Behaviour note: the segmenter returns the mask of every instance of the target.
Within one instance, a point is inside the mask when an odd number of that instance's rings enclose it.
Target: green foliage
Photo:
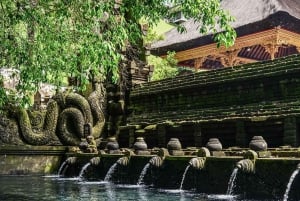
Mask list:
[[[13,68],[20,71],[20,80],[14,96],[16,102],[28,100],[28,95],[37,90],[40,82],[53,84],[59,87],[64,85],[65,76],[77,77],[80,84],[77,90],[84,90],[86,85],[91,78],[96,76],[105,79],[108,74],[113,81],[117,81],[119,74],[119,62],[122,57],[121,51],[128,42],[141,48],[142,34],[140,27],[139,20],[145,18],[151,27],[157,23],[166,16],[170,15],[170,10],[164,6],[164,1],[158,0],[145,1],[141,0],[122,0],[117,18],[114,0],[32,0],[0,0],[0,68]],[[193,18],[197,21],[202,22],[203,26],[199,28],[200,32],[216,31],[215,27],[220,26],[225,32],[215,36],[219,44],[230,45],[233,41],[235,34],[229,24],[232,19],[227,13],[220,9],[219,0],[173,0],[174,4],[181,4],[184,15],[189,18]],[[13,96],[1,88],[0,93],[0,106]]]
[[[178,68],[177,67],[177,61],[174,56],[175,56],[175,52],[168,52],[167,57],[165,58],[158,57],[153,55],[150,55],[148,59],[149,64],[154,66],[154,70],[153,74],[151,78],[151,81],[154,81],[169,78],[175,77],[179,72]]]
[[[143,40],[144,40],[145,44],[149,44],[155,41],[163,40],[163,38],[164,40],[163,35],[158,35],[156,31],[153,29],[149,29],[146,36],[145,36]]]

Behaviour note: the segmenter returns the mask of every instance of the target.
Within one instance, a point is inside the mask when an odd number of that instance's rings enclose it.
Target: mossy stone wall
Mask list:
[[[246,199],[260,198],[273,199],[282,199],[289,181],[290,177],[300,161],[300,158],[294,158],[280,157],[276,158],[259,158],[255,160],[254,172],[248,173],[238,170],[233,191],[235,195],[239,195]],[[183,190],[195,190],[199,193],[216,194],[226,194],[228,187],[228,183],[237,162],[244,158],[241,156],[212,156],[206,158],[204,168],[199,171],[190,166],[186,174],[182,187]],[[164,160],[161,167],[156,167],[150,166],[143,180],[145,185],[151,185],[152,187],[166,189],[179,189],[183,178],[184,173],[189,164],[189,161],[196,156],[167,156]],[[118,165],[111,178],[111,182],[119,184],[131,184],[136,185],[143,169],[153,156],[131,156],[127,166],[122,166]],[[89,167],[83,177],[89,180],[103,180],[110,168],[123,155],[108,155],[106,154],[101,156],[99,165]],[[300,192],[297,190],[300,186],[300,177],[296,177],[291,189],[289,198],[300,199]],[[78,164],[70,165],[68,172],[76,172],[71,169],[80,169],[92,158],[86,154],[85,158],[80,161],[87,161],[80,164],[81,168],[77,168]]]
[[[225,146],[238,146],[247,147],[251,138],[255,135],[262,135],[272,147],[284,145],[299,146],[299,131],[298,126],[300,111],[300,54],[274,60],[248,64],[231,68],[220,69],[207,72],[202,72],[159,81],[140,84],[133,88],[130,94],[129,111],[126,124],[121,127],[120,137],[127,146],[128,139],[121,137],[128,127],[135,126],[132,136],[144,135],[145,139],[150,136],[156,136],[158,144],[165,146],[170,137],[177,137],[181,139],[184,147],[205,145],[209,137],[218,137]],[[163,125],[151,131],[144,130],[150,125]],[[160,140],[160,135],[165,136]]]
[[[43,146],[45,147],[31,146],[0,146],[0,175],[42,175],[53,174],[57,173],[63,158],[65,151],[65,147],[51,147]]]

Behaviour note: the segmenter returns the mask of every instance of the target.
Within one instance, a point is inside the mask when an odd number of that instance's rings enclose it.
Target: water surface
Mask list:
[[[38,176],[0,176],[0,200],[3,201],[74,201],[78,200],[83,201],[156,201],[197,201],[238,200],[244,200],[235,195],[209,195],[188,191],[173,189],[156,189],[144,186],[136,185],[116,185],[108,182],[100,181],[95,182],[89,181],[84,181],[79,178],[63,178],[55,176],[40,177]]]

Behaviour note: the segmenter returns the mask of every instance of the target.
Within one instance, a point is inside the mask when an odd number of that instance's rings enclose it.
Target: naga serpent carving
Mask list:
[[[73,93],[65,94],[59,93],[52,98],[47,106],[47,111],[42,124],[37,129],[33,124],[35,123],[30,118],[29,112],[24,109],[19,109],[18,119],[21,132],[21,136],[26,143],[33,145],[51,145],[55,144],[72,145],[79,145],[81,138],[84,138],[84,132],[83,130],[84,124],[88,124],[92,125],[92,134],[95,139],[100,138],[105,122],[103,107],[103,97],[99,90],[94,90],[87,99],[79,94]]]
[[[18,114],[19,120],[19,124],[21,131],[21,135],[26,143],[33,145],[40,145],[53,144],[58,141],[58,140],[55,134],[56,127],[57,123],[58,111],[57,102],[56,102],[52,100],[48,103],[47,107],[47,111],[44,120],[43,127],[39,129],[33,129],[30,120],[28,113],[25,109],[21,108],[19,108]]]
[[[92,134],[95,139],[99,137],[103,131],[103,130],[105,123],[105,118],[103,104],[104,103],[103,96],[98,89],[97,91],[92,92],[90,96],[88,97],[88,101],[90,105],[92,113],[94,125],[93,124]]]

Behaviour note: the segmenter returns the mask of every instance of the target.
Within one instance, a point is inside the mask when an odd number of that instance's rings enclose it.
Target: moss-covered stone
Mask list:
[[[66,150],[64,147],[46,146],[41,147],[39,146],[0,146],[0,161],[1,159],[0,168],[0,175],[14,175],[18,174],[27,175],[37,175],[56,174],[62,162],[62,159]]]
[[[202,72],[171,79],[162,80],[158,82],[143,83],[143,87],[136,86],[130,93],[130,106],[133,110],[127,118],[127,124],[134,125],[142,123],[148,125],[163,124],[166,122],[171,122],[176,125],[180,125],[183,122],[194,125],[198,124],[201,132],[201,137],[195,138],[196,132],[187,127],[183,127],[181,131],[173,130],[166,127],[166,138],[182,136],[184,146],[203,146],[208,137],[220,137],[224,141],[225,147],[232,146],[238,146],[247,147],[251,136],[256,135],[266,135],[271,141],[269,146],[273,147],[288,144],[295,146],[299,145],[298,134],[295,120],[293,127],[289,126],[286,119],[284,124],[280,125],[276,123],[273,130],[267,125],[264,130],[257,122],[264,122],[267,124],[289,118],[297,119],[300,114],[300,103],[298,100],[300,96],[300,82],[298,77],[300,76],[300,55],[294,55],[287,57],[265,62],[243,65],[235,68],[234,70],[229,68],[207,72]],[[214,128],[208,128],[204,126],[210,123]],[[217,127],[222,124],[226,125],[221,128]],[[249,129],[249,125],[253,125],[253,129]],[[134,109],[139,107],[139,111]]]
[[[40,145],[55,144],[59,143],[58,139],[55,134],[56,130],[57,121],[58,115],[58,107],[56,102],[54,101],[50,101],[47,107],[47,111],[44,118],[44,121],[42,121],[42,116],[39,123],[38,124],[40,125],[34,125],[40,129],[33,129],[31,123],[30,118],[26,110],[22,108],[19,108],[18,114],[19,124],[21,132],[21,134],[26,143],[33,145]],[[38,114],[41,115],[43,114]]]

